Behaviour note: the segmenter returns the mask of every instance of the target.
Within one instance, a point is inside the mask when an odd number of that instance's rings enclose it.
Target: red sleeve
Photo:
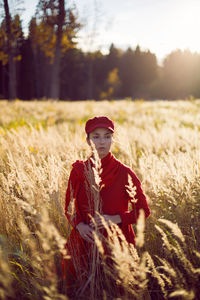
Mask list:
[[[129,173],[131,176],[134,186],[136,186],[136,192],[135,199],[137,199],[137,201],[136,203],[132,203],[131,201],[132,206],[132,210],[121,213],[120,212],[121,221],[122,219],[122,224],[126,225],[131,224],[136,224],[137,220],[139,216],[139,212],[142,208],[145,214],[145,218],[147,218],[150,214],[150,210],[147,201],[146,197],[141,187],[141,184],[139,180],[135,174],[130,170],[131,172]]]
[[[82,222],[82,218],[80,212],[77,201],[77,196],[79,189],[81,181],[81,179],[78,175],[74,168],[73,168],[70,174],[68,185],[66,192],[65,205],[65,214],[70,224],[74,227],[81,222]]]

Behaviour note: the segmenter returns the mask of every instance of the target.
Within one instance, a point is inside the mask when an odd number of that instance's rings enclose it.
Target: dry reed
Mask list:
[[[108,228],[109,236],[108,242],[109,256],[105,255],[102,245],[105,241],[96,234],[95,238],[97,247],[103,258],[103,281],[104,291],[101,295],[105,298],[122,299],[151,299],[156,300],[172,298],[179,299],[199,299],[200,261],[200,241],[199,237],[200,219],[200,101],[160,101],[152,102],[136,101],[98,102],[90,101],[74,103],[65,102],[38,102],[24,103],[20,101],[9,103],[5,101],[0,103],[0,208],[1,212],[0,227],[1,240],[0,265],[0,298],[5,299],[66,299],[60,288],[60,272],[59,267],[64,243],[69,233],[70,228],[64,216],[64,199],[71,163],[78,159],[87,159],[89,152],[85,142],[84,125],[86,119],[95,115],[106,115],[114,120],[116,125],[115,141],[112,150],[116,157],[133,168],[141,180],[143,188],[149,200],[152,213],[144,228],[138,222],[138,244],[141,238],[142,248],[133,249],[124,241],[117,228],[112,226]]]

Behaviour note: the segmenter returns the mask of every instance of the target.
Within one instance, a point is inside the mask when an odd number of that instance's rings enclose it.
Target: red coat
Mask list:
[[[141,187],[140,181],[131,169],[119,161],[110,153],[106,157],[101,160],[101,163],[103,171],[100,176],[101,176],[103,187],[100,192],[102,203],[103,214],[112,215],[119,214],[122,220],[121,224],[118,224],[127,240],[130,243],[135,244],[135,235],[131,224],[136,224],[140,209],[144,210],[146,219],[150,215],[150,210],[145,196]],[[86,179],[84,169],[88,166],[89,160],[85,162],[81,161],[76,161],[73,165],[72,171],[71,171],[66,194],[66,199],[65,212],[68,219],[72,226],[75,228],[78,223],[83,222],[89,224],[90,219],[87,213],[91,213],[88,208],[88,195],[86,189]],[[83,257],[84,252],[87,251],[88,246],[86,241],[82,239],[79,233],[74,229],[73,229],[68,240],[67,245],[70,254]],[[136,188],[136,193],[135,197],[138,201],[136,203],[132,203],[132,209],[130,212],[128,208],[131,199],[126,189],[126,185],[128,185],[128,175],[130,175],[133,183]],[[72,248],[77,250],[72,254]],[[74,209],[73,206],[72,199],[74,199]]]
[[[134,172],[128,167],[116,159],[114,157],[110,152],[106,157],[101,160],[103,171],[101,175],[102,181],[104,185],[100,193],[102,200],[102,205],[103,213],[109,215],[114,215],[119,214],[121,218],[122,222],[119,226],[120,226],[128,242],[135,244],[134,243],[135,234],[134,233],[131,224],[136,224],[140,209],[144,210],[146,219],[150,215],[150,210],[145,196],[142,190],[140,182]],[[76,161],[73,165],[68,184],[66,195],[66,199],[65,212],[68,219],[72,226],[75,227],[80,222],[89,223],[88,210],[88,203],[87,194],[85,186],[84,165],[89,162]],[[134,205],[132,202],[132,211],[127,210],[130,201],[130,197],[127,192],[126,187],[128,184],[128,173],[131,177],[133,183],[136,187],[136,193],[135,197],[137,201]],[[68,211],[72,193],[75,200],[75,212],[71,219],[71,217]]]

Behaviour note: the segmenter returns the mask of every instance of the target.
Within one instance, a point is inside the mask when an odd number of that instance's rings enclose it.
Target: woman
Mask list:
[[[140,209],[143,210],[146,218],[149,216],[150,212],[145,195],[142,190],[140,182],[132,170],[120,162],[111,154],[110,149],[113,141],[114,125],[113,121],[104,116],[91,118],[86,123],[85,129],[87,136],[87,142],[90,146],[94,145],[100,159],[102,171],[100,175],[101,182],[99,191],[101,204],[101,214],[104,220],[109,224],[109,222],[118,224],[128,243],[135,244],[135,235],[131,224],[136,224]],[[89,168],[95,164],[91,157],[86,161],[76,161],[73,165],[70,175],[66,195],[66,201],[65,212],[68,219],[73,228],[67,242],[66,246],[71,257],[70,261],[64,261],[63,266],[64,277],[66,276],[68,284],[75,282],[77,277],[81,274],[83,280],[87,278],[87,271],[90,245],[94,243],[93,233],[94,229],[94,225],[99,228],[103,228],[102,219],[99,215],[95,214],[94,205],[95,199],[91,199],[91,193],[88,193],[88,186],[92,185],[87,176]],[[136,188],[135,201],[132,205],[132,211],[127,210],[131,198],[126,188],[129,175],[133,183]]]

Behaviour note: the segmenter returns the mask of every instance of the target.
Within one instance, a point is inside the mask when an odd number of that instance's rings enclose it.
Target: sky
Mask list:
[[[76,4],[79,19],[83,26],[82,30],[79,33],[79,46],[85,51],[89,51],[99,49],[104,53],[108,53],[111,42],[117,47],[126,50],[129,46],[134,50],[138,44],[142,50],[149,50],[157,56],[158,61],[162,61],[168,54],[177,49],[185,50],[188,49],[191,51],[200,53],[200,0],[67,0],[68,5]],[[25,28],[34,12],[38,0],[24,0],[24,10],[22,14],[23,24]]]

